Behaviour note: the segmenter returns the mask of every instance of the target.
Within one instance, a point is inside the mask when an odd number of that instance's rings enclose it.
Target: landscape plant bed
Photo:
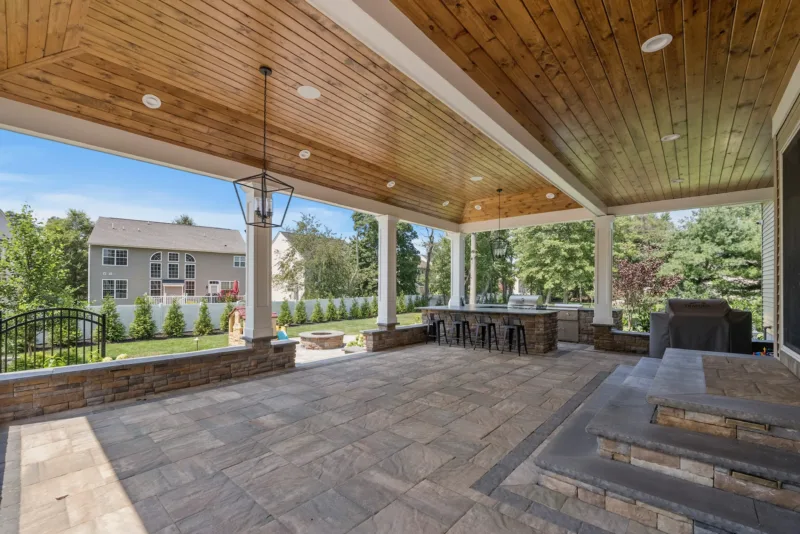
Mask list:
[[[306,324],[287,327],[289,338],[297,337],[304,332],[310,332],[320,330],[335,330],[344,332],[345,335],[358,335],[361,331],[366,330],[375,329],[377,319],[373,317],[365,319],[358,319],[311,324]],[[420,323],[420,312],[397,314],[398,326],[402,326]]]

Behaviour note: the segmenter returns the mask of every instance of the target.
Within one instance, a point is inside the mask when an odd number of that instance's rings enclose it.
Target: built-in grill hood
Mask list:
[[[511,308],[536,309],[539,301],[540,297],[539,295],[510,295],[507,306]]]

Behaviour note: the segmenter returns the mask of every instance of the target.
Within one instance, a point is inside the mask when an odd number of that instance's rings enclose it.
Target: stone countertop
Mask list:
[[[442,306],[425,306],[416,308],[418,310],[441,311],[461,313],[475,313],[498,314],[524,316],[548,315],[557,314],[559,310],[547,310],[529,309],[501,307],[463,306],[456,307]]]

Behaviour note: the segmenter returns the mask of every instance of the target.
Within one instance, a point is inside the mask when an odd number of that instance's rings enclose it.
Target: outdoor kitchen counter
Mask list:
[[[478,314],[491,316],[499,326],[502,322],[502,317],[515,317],[520,319],[524,326],[527,340],[528,353],[546,353],[556,350],[558,338],[557,310],[517,309],[505,307],[461,306],[457,307],[441,306],[426,306],[417,308],[419,310],[437,313],[444,319],[449,333],[453,314],[462,314],[469,322],[473,329],[475,321],[474,316]],[[502,344],[500,337],[502,333],[498,327],[498,340]]]

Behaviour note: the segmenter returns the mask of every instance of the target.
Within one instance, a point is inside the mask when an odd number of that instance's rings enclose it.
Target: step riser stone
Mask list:
[[[766,502],[791,510],[800,511],[800,485],[778,481],[772,481],[748,474],[735,472],[726,468],[639,447],[603,438],[598,438],[598,454],[603,457],[626,463],[685,480],[724,491]],[[627,449],[628,455],[622,454]]]
[[[680,409],[659,405],[656,411],[654,422],[663,425],[732,439],[736,439],[800,454],[800,431],[771,425],[759,425],[743,421],[732,420],[722,416]],[[768,430],[762,430],[758,427],[766,428]]]

